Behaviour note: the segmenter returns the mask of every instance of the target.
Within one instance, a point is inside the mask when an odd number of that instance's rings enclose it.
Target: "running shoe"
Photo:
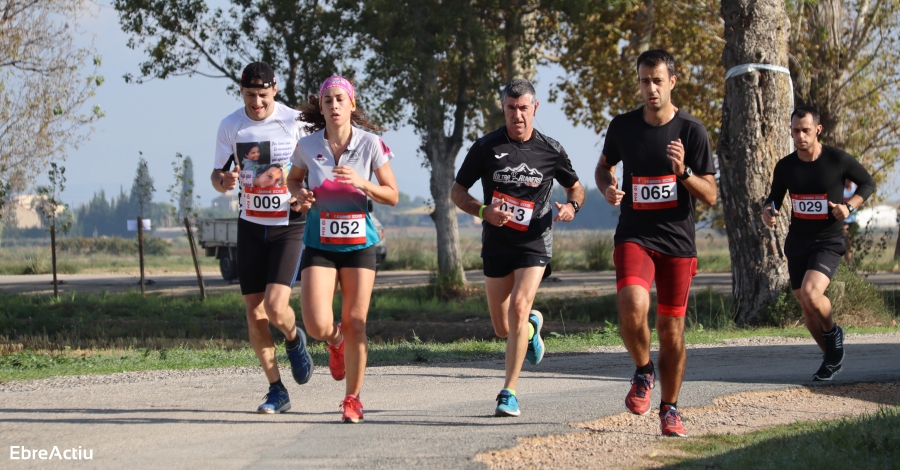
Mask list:
[[[283,413],[291,409],[288,392],[275,385],[269,387],[269,391],[264,397],[266,401],[258,407],[257,413],[266,414]]]
[[[291,366],[292,375],[296,382],[301,385],[306,383],[311,379],[314,367],[312,358],[309,353],[307,347],[307,342],[305,333],[300,328],[295,329],[301,342],[294,348],[286,350]]]
[[[678,437],[687,437],[686,431],[682,424],[682,420],[679,411],[675,408],[667,405],[663,405],[660,410],[659,416],[660,418],[660,429],[663,436]]]
[[[501,417],[506,416],[511,416],[515,417],[521,414],[516,396],[511,394],[506,390],[502,390],[496,400],[498,404],[495,410],[495,416]]]
[[[817,372],[813,375],[812,380],[815,381],[831,381],[834,377],[836,375],[842,371],[842,365],[840,364],[835,365],[830,363],[826,354],[821,365]]]
[[[342,423],[359,423],[363,421],[363,406],[358,397],[348,395],[341,403],[339,408],[343,410],[342,419]]]
[[[631,381],[632,386],[625,399],[625,405],[629,412],[639,415],[645,415],[650,411],[651,405],[651,390],[654,386],[655,378],[654,374],[641,374],[636,372]]]
[[[526,360],[531,364],[536,364],[540,363],[544,355],[545,349],[544,343],[540,334],[543,322],[542,314],[536,310],[532,310],[528,321],[534,325],[535,331],[534,335],[528,343],[528,348],[526,354]]]
[[[344,342],[342,339],[340,346],[336,347],[326,343],[329,353],[329,369],[334,380],[339,381],[344,379],[346,371],[345,369],[344,352]],[[340,332],[341,329],[341,324],[338,322],[337,327]]]

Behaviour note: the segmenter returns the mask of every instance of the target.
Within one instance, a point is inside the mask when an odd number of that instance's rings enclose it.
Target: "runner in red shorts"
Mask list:
[[[651,334],[648,323],[651,283],[656,279],[658,304],[656,324],[660,345],[658,360],[662,393],[659,416],[661,432],[666,436],[686,436],[676,405],[685,369],[684,320],[690,285],[697,268],[694,223],[694,207],[696,198],[710,206],[716,201],[715,169],[707,131],[699,121],[671,103],[670,96],[676,82],[674,58],[665,51],[653,50],[642,53],[637,61],[640,89],[645,105],[634,111],[615,117],[609,125],[602,154],[595,174],[598,187],[612,206],[622,205],[615,237],[614,263],[617,277],[617,301],[620,331],[625,345],[637,368],[625,401],[626,408],[636,414],[647,414],[651,407],[651,390],[654,386],[656,374],[650,355]],[[623,165],[623,190],[618,190],[614,167],[621,161]]]

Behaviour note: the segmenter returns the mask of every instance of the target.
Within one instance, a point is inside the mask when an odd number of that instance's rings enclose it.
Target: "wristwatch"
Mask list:
[[[848,202],[849,203],[845,203],[845,205],[851,213],[856,209]]]
[[[686,166],[685,167],[683,174],[679,176],[677,176],[678,181],[683,181],[687,179],[693,175],[692,169],[690,167]]]
[[[580,206],[576,201],[572,200],[573,201],[568,201],[568,204],[571,204],[573,207],[576,214],[579,212],[580,208]]]

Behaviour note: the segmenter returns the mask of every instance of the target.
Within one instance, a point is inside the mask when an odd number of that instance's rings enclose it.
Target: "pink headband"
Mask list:
[[[323,96],[328,87],[339,87],[346,91],[351,101],[355,103],[355,97],[353,85],[348,80],[341,76],[332,76],[326,79],[322,84],[319,91],[319,96],[320,104],[323,99]]]

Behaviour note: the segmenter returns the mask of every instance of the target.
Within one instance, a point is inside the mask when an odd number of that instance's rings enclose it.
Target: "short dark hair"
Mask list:
[[[504,87],[501,98],[504,103],[507,97],[515,98],[516,99],[524,95],[531,95],[532,99],[532,105],[536,100],[536,92],[534,86],[528,80],[522,79],[513,79]]]
[[[670,77],[675,76],[675,58],[665,50],[656,49],[643,52],[638,58],[636,62],[636,69],[639,69],[641,65],[645,65],[651,68],[655,68],[661,63],[665,63],[669,76]]]
[[[803,118],[807,116],[807,115],[811,115],[816,125],[820,125],[820,114],[816,108],[812,106],[808,105],[801,105],[794,109],[790,116],[790,120],[792,121],[794,117]]]

